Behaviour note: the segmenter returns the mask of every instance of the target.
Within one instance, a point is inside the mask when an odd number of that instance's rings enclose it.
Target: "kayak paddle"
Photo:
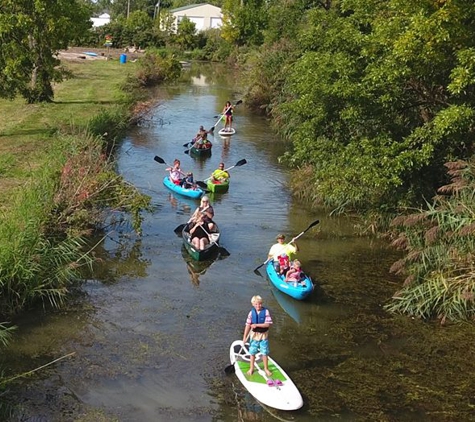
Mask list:
[[[289,243],[291,243],[298,239],[299,238],[309,230],[316,225],[319,224],[319,220],[316,220],[310,224],[306,229],[292,239]],[[265,262],[259,265],[259,266],[254,269],[254,273],[256,273],[257,275],[261,275],[260,274],[258,271],[261,267],[265,265],[269,262],[271,258],[268,258]]]

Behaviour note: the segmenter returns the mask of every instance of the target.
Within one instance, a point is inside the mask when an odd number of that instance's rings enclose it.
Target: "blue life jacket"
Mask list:
[[[266,313],[266,308],[263,307],[259,312],[258,314],[254,306],[251,311],[252,312],[251,319],[251,323],[254,324],[261,324],[265,323]],[[257,327],[252,331],[256,332],[263,333],[268,331],[268,328]]]

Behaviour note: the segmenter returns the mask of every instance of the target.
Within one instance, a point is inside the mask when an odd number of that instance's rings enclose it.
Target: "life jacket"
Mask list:
[[[279,264],[281,268],[287,268],[290,266],[290,262],[289,257],[287,254],[282,254],[278,256],[278,258]]]
[[[293,273],[289,276],[290,278],[289,282],[290,281],[300,281],[303,277],[303,271],[301,270],[297,270],[299,271],[291,272]]]
[[[258,314],[254,306],[251,311],[252,312],[251,321],[252,324],[261,324],[265,323],[266,315],[266,308],[263,307],[259,312]],[[257,327],[252,331],[256,332],[263,333],[268,331],[268,328]]]

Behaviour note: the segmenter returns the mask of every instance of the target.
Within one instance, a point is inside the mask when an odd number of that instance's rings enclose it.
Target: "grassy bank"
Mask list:
[[[113,160],[108,153],[116,138],[127,125],[131,117],[131,106],[136,98],[133,91],[125,93],[122,89],[128,76],[136,71],[135,64],[121,65],[115,61],[98,61],[64,62],[72,77],[55,87],[55,101],[51,103],[28,105],[21,99],[0,102],[0,114],[4,117],[0,124],[1,145],[0,150],[0,198],[2,217],[0,225],[0,316],[4,320],[41,300],[57,306],[79,278],[79,268],[92,262],[84,248],[84,238],[90,231],[101,227],[104,209],[114,209],[132,213],[136,229],[140,221],[140,210],[147,206],[147,199],[125,183],[115,174]]]
[[[21,97],[13,101],[0,100],[0,142],[0,202],[3,207],[8,206],[12,189],[23,184],[34,175],[34,170],[43,165],[48,155],[49,148],[58,132],[76,133],[87,127],[92,116],[96,116],[106,110],[113,111],[123,107],[127,99],[120,87],[130,73],[134,72],[136,63],[121,65],[116,61],[96,61],[68,62],[63,63],[71,72],[74,77],[55,86],[55,98],[53,103],[27,105]]]

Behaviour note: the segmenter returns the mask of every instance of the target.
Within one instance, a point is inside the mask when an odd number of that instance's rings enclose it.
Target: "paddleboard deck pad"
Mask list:
[[[246,345],[243,344],[242,340],[237,340],[232,343],[230,347],[230,361],[234,366],[235,372],[238,378],[251,395],[264,405],[280,410],[297,410],[303,406],[303,400],[299,391],[291,379],[279,365],[269,356],[268,361],[269,370],[273,373],[270,378],[265,375],[261,353],[256,354],[255,367],[252,375],[247,375],[250,365],[250,356]]]
[[[234,128],[228,129],[224,129],[224,128],[218,131],[219,135],[224,136],[230,136],[235,134],[236,132]]]

